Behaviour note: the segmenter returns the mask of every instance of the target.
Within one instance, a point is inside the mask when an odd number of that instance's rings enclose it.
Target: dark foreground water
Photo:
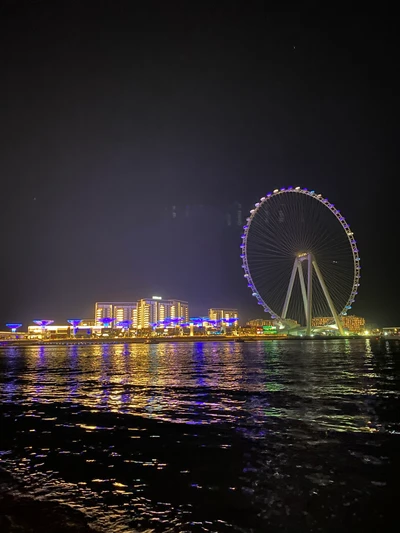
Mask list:
[[[368,340],[338,341],[271,341],[252,343],[211,343],[102,346],[12,347],[0,350],[0,457],[3,470],[2,497],[3,531],[28,514],[18,512],[19,498],[24,494],[45,505],[55,500],[80,511],[92,526],[108,532],[146,530],[178,532],[371,531],[398,531],[396,492],[400,460],[400,343],[375,343]],[[39,512],[43,522],[40,531],[60,531]],[[6,490],[13,500],[4,500]]]

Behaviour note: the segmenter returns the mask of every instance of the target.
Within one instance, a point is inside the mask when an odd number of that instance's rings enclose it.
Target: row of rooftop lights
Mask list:
[[[213,320],[206,317],[196,317],[190,318],[188,323],[183,323],[184,317],[180,317],[176,318],[171,318],[148,324],[152,327],[159,327],[175,323],[181,327],[188,327],[192,324],[197,324],[206,322],[216,326],[217,324],[224,323],[232,324],[238,321],[238,318],[233,318]],[[34,320],[33,322],[44,330],[48,326],[55,322],[52,320]],[[106,327],[110,327],[115,320],[114,318],[108,317],[97,319],[97,321],[102,323]],[[123,321],[116,322],[116,326],[126,329],[132,325],[133,321],[131,320],[125,320]],[[22,325],[22,323],[7,323],[6,327],[10,328],[12,332],[16,332]],[[75,332],[82,320],[80,319],[68,319],[67,322],[71,324]]]

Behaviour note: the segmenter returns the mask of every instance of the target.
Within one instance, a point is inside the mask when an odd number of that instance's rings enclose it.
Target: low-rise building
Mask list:
[[[363,333],[365,329],[365,319],[354,315],[346,315],[341,317],[342,324],[345,329],[352,333]],[[322,327],[330,324],[334,324],[334,317],[313,317],[311,323],[312,321],[312,327]]]
[[[274,326],[274,322],[273,320],[269,320],[258,318],[260,319],[255,319],[249,320],[246,324],[247,326],[254,327],[270,326]]]

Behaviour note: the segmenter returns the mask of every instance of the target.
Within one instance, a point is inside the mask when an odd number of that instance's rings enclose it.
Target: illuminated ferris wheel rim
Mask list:
[[[265,312],[270,313],[271,318],[279,320],[281,317],[271,309],[261,296],[258,291],[253,281],[248,264],[247,255],[247,241],[250,227],[254,218],[261,206],[276,196],[289,193],[305,195],[311,197],[326,207],[336,217],[346,234],[352,251],[354,272],[352,291],[344,307],[338,314],[342,316],[347,315],[348,310],[350,310],[357,294],[360,283],[361,274],[360,273],[361,268],[359,255],[356,241],[350,227],[343,216],[328,199],[317,193],[313,190],[309,191],[307,188],[295,187],[285,188],[277,189],[263,197],[256,203],[254,208],[250,210],[250,215],[246,220],[246,224],[243,226],[244,232],[241,237],[242,241],[240,246],[242,251],[241,257],[242,261],[242,267],[245,272],[244,277],[247,278],[248,286],[252,291],[252,295],[257,299],[259,305],[263,306]]]

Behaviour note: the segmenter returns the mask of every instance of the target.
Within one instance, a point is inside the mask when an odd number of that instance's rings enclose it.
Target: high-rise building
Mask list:
[[[222,322],[227,321],[230,319],[238,319],[238,312],[236,309],[220,308],[212,308],[210,309],[209,310],[209,315],[208,315],[210,320],[221,320]]]
[[[95,315],[96,325],[101,325],[101,319],[108,318],[114,318],[114,324],[118,324],[118,322],[128,321],[132,321],[132,327],[135,328],[137,327],[137,302],[96,302],[95,307]]]
[[[158,296],[154,296],[151,298],[145,298],[138,301],[137,308],[137,325],[138,329],[142,329],[150,327],[153,324],[161,323],[169,320],[176,320],[176,324],[188,322],[189,318],[188,302],[174,299],[165,300]]]

